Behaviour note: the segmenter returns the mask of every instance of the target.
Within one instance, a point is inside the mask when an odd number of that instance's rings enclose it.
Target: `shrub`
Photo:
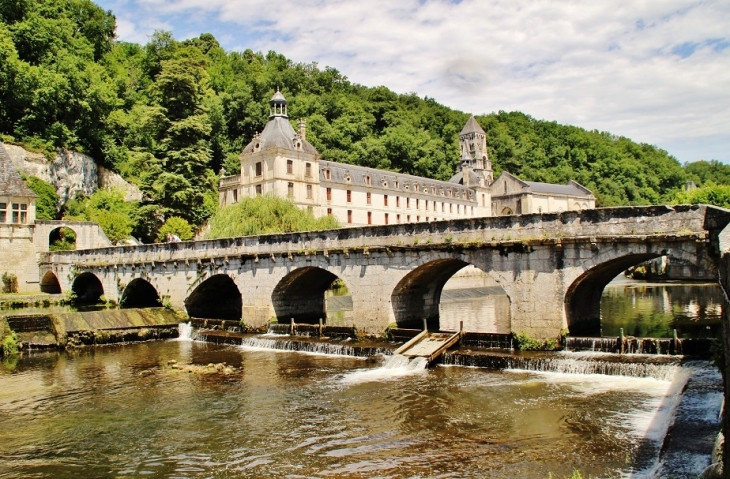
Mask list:
[[[183,241],[187,241],[193,239],[193,233],[192,228],[188,221],[182,218],[173,216],[167,219],[163,225],[159,230],[157,237],[160,241],[165,242],[167,234],[175,235]]]
[[[558,346],[557,340],[550,338],[543,340],[536,338],[525,333],[519,333],[511,332],[516,349],[524,351],[528,351],[555,350]]]
[[[3,293],[18,293],[18,280],[16,274],[4,272],[2,276],[3,288]]]

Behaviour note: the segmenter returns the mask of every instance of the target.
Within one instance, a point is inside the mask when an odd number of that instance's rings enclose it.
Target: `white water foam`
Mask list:
[[[179,323],[178,328],[178,338],[174,339],[177,341],[193,341],[196,334],[192,325],[191,322],[186,323]]]
[[[384,381],[396,379],[407,375],[424,373],[428,364],[426,358],[410,358],[396,354],[388,357],[382,366],[374,369],[362,370],[355,371],[344,376],[340,381],[344,384],[354,384],[366,382]]]

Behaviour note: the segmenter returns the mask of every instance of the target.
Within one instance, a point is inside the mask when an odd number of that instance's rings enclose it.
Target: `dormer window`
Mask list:
[[[414,185],[414,190],[417,192],[419,192],[420,185],[417,183],[415,184]]]
[[[364,181],[365,185],[370,186],[371,186],[371,177],[368,175],[364,175]]]
[[[351,182],[351,177],[349,173],[346,173],[344,177],[344,180],[349,183]]]
[[[326,180],[330,180],[331,178],[331,170],[329,169],[325,169],[324,172],[324,177]]]
[[[396,179],[396,181],[394,181],[394,188],[398,189],[399,185],[399,183]]]

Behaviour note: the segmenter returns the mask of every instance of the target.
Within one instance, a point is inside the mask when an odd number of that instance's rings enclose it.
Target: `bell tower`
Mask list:
[[[459,135],[460,143],[461,167],[466,166],[467,161],[470,160],[471,169],[483,179],[484,183],[482,186],[489,186],[493,181],[493,174],[491,162],[488,157],[486,138],[486,134],[475,119],[472,114]]]

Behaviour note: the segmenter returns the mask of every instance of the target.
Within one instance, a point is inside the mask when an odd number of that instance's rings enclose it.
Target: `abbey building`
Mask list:
[[[487,151],[486,134],[474,118],[470,117],[460,134],[460,159],[457,173],[448,182],[382,170],[322,160],[317,151],[306,139],[306,124],[300,121],[296,132],[289,121],[286,99],[278,90],[270,101],[270,118],[263,131],[255,136],[240,155],[241,171],[239,175],[222,176],[219,187],[219,204],[223,206],[238,202],[239,198],[267,194],[291,198],[299,207],[311,210],[316,216],[333,215],[344,225],[378,225],[503,215],[554,212],[595,208],[595,198],[589,190],[572,181],[565,185],[558,185],[524,181],[504,171],[495,181]]]

